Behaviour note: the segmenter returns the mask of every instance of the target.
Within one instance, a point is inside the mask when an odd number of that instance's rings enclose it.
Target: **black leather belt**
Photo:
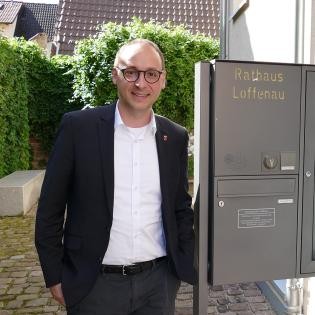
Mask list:
[[[147,270],[151,268],[158,263],[163,261],[166,260],[166,256],[163,256],[149,261],[141,262],[130,265],[102,265],[101,268],[101,273],[118,273],[124,275],[134,275],[143,271]]]

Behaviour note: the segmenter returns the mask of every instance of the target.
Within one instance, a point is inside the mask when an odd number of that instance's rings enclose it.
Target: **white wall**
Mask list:
[[[17,19],[16,18],[12,24],[8,24],[0,23],[0,34],[3,36],[10,38],[14,36],[14,34],[16,26]]]
[[[310,46],[311,44],[310,51],[310,63],[314,64],[315,62],[315,0],[311,0],[312,4],[311,11],[311,21],[312,21],[310,26],[311,30],[311,41]]]
[[[229,59],[257,61],[295,62],[296,38],[296,27],[297,19],[296,0],[250,0],[248,8],[234,21],[230,18],[228,24],[228,46],[227,51]]]

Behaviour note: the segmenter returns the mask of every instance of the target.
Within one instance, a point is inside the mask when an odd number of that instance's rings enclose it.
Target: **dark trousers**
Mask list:
[[[126,276],[114,273],[106,273],[100,274],[93,288],[87,296],[79,303],[67,309],[67,315],[174,315],[175,307],[175,298],[180,285],[180,280],[170,272],[167,260],[157,263],[157,264],[150,269],[131,276]]]

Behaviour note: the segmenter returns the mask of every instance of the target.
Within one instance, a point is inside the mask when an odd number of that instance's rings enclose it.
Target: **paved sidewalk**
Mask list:
[[[53,300],[45,286],[33,241],[34,227],[34,208],[29,216],[21,217],[0,217],[0,315],[23,314],[46,314],[44,315],[66,314],[65,310]],[[230,315],[276,315],[255,283],[244,283],[242,284],[209,287],[209,299],[208,314],[215,315],[219,314]],[[181,287],[176,300],[176,315],[192,315],[192,286],[184,284]]]

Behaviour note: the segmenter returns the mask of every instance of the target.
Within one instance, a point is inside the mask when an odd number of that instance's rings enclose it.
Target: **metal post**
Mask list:
[[[197,153],[195,150],[195,159],[199,159],[199,176],[196,176],[199,186],[199,197],[197,201],[199,206],[195,207],[196,215],[196,222],[195,226],[196,232],[196,247],[197,261],[198,283],[194,286],[193,313],[195,315],[207,315],[208,311],[208,212],[209,206],[208,202],[209,168],[209,113],[210,101],[209,97],[210,89],[210,63],[200,62],[195,65],[195,142],[199,143]]]
[[[229,21],[228,17],[229,9],[229,1],[227,0],[221,0],[220,3],[220,59],[228,59],[229,51]]]
[[[287,281],[287,290],[286,294],[288,309],[288,314],[297,315],[303,315],[302,311],[303,299],[303,279],[290,279],[288,280]]]

